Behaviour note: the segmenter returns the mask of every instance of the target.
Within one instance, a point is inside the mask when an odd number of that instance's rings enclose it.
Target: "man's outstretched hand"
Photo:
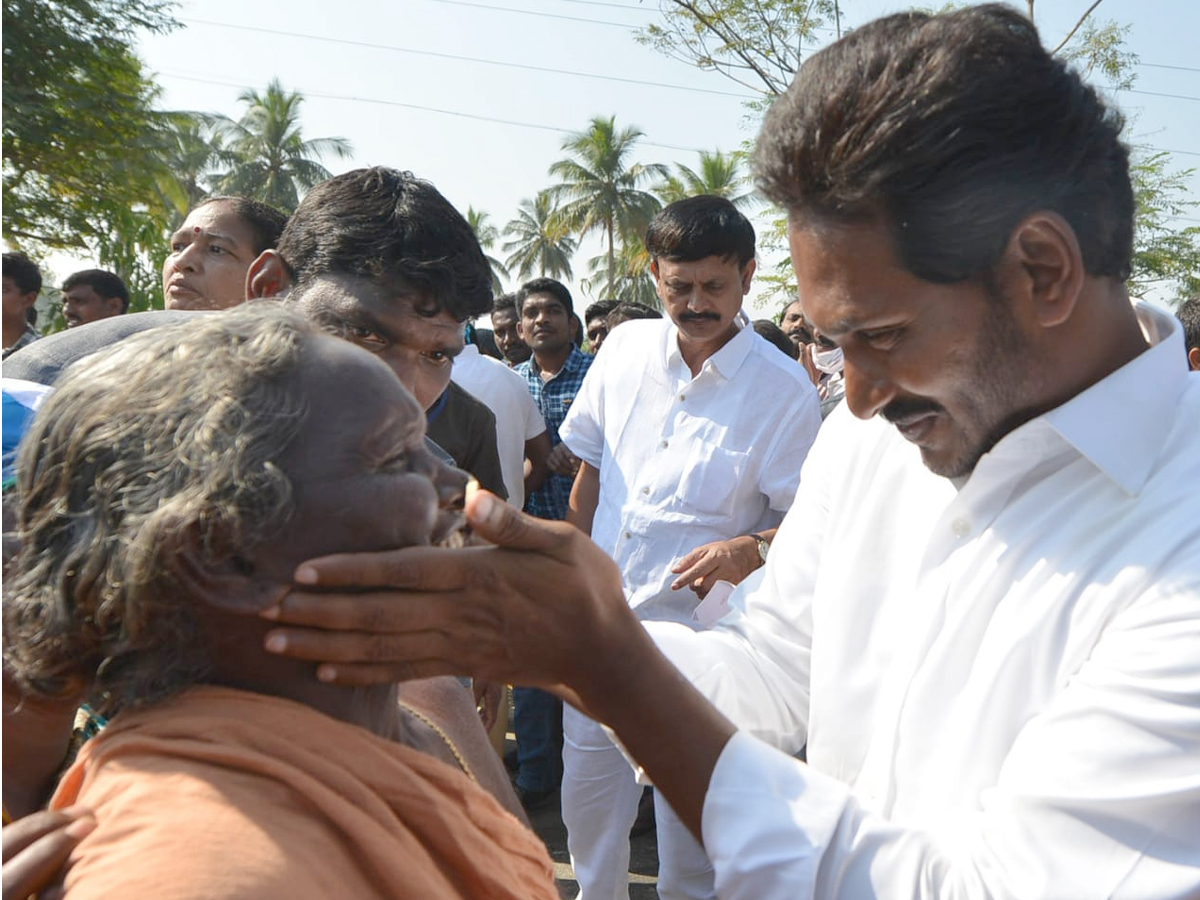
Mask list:
[[[265,646],[270,653],[318,662],[319,679],[347,685],[391,682],[442,674],[458,674],[547,688],[578,702],[563,685],[585,693],[613,666],[644,633],[627,606],[614,562],[586,537],[570,525],[529,517],[482,490],[467,503],[466,516],[476,534],[494,545],[452,549],[422,546],[378,553],[334,555],[302,563],[295,572],[296,589],[263,616],[280,624],[266,635]]]

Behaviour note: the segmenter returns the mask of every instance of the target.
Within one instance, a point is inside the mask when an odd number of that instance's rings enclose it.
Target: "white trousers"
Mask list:
[[[577,900],[628,900],[629,836],[643,788],[636,781],[632,767],[597,723],[564,703],[563,716],[563,777],[561,795],[563,820],[568,832],[568,846],[574,873],[581,889]],[[702,848],[656,790],[655,800],[659,861],[658,893],[661,900],[710,900],[715,897],[712,868]]]

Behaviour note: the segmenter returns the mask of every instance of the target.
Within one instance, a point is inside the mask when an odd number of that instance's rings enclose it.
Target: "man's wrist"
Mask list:
[[[754,556],[753,568],[756,569],[765,564],[770,545],[770,541],[764,535],[757,533],[752,533],[746,536],[751,539]]]

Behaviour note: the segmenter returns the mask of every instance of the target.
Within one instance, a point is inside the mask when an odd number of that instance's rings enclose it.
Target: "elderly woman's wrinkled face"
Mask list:
[[[294,568],[302,561],[333,553],[374,551],[440,542],[460,529],[466,474],[435,459],[425,445],[425,414],[388,367],[370,354],[340,339],[320,336],[308,348],[299,372],[308,404],[307,419],[279,463],[294,485],[294,513],[282,532],[252,555],[257,575],[290,581]]]

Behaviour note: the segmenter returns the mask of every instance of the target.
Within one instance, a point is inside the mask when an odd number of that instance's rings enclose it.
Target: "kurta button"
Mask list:
[[[630,532],[626,531],[624,534],[625,539],[631,539],[632,536]]]
[[[686,398],[686,394],[681,393],[679,397],[680,401],[684,401]]]
[[[642,492],[643,494],[647,495],[651,492],[650,491],[649,487],[643,487]]]
[[[665,440],[664,440],[660,443],[661,448],[667,448],[669,443]]]

